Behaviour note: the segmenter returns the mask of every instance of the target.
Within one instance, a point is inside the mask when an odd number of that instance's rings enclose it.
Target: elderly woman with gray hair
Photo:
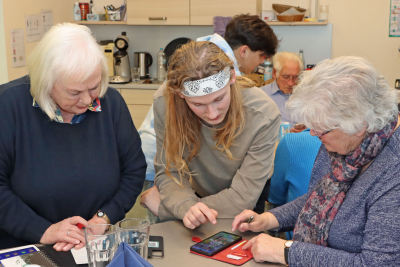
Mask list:
[[[305,73],[301,82],[294,91],[287,105],[292,110],[292,114],[311,129],[311,134],[317,136],[323,143],[315,161],[311,177],[308,193],[286,204],[261,215],[245,209],[233,222],[233,230],[248,231],[262,231],[274,229],[281,231],[294,230],[293,240],[288,241],[261,234],[249,241],[243,248],[252,250],[256,261],[264,261],[286,263],[290,266],[400,266],[400,163],[400,141],[399,120],[396,91],[388,86],[387,82],[365,59],[354,57],[340,57],[333,60],[326,60],[317,65],[314,70]],[[249,224],[243,222],[252,215],[255,219]]]
[[[120,94],[114,89],[108,88],[108,69],[103,53],[87,27],[66,23],[52,27],[31,53],[28,64],[29,75],[1,86],[4,92],[0,96],[0,249],[34,243],[53,244],[56,250],[66,250],[83,247],[85,242],[83,231],[77,227],[78,222],[84,225],[115,223],[125,217],[125,213],[131,209],[142,188],[145,176],[146,165],[139,136],[132,121],[128,108]]]

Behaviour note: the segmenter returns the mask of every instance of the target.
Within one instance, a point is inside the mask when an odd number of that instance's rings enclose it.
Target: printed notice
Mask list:
[[[43,27],[42,26],[42,22],[43,18],[41,18],[41,15],[33,15],[29,16],[25,16],[26,37],[26,43],[39,41],[42,37],[43,33],[42,32]]]
[[[43,36],[53,25],[53,15],[52,10],[41,10],[42,26],[43,30],[42,31]]]
[[[25,49],[24,42],[24,33],[23,29],[11,29],[11,39],[12,67],[16,68],[17,67],[21,67],[26,65]]]
[[[390,16],[389,33],[389,37],[400,37],[400,0],[391,0]]]

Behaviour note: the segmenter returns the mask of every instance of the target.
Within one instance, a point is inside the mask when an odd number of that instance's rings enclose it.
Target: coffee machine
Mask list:
[[[146,52],[135,52],[134,55],[134,67],[136,67],[140,68],[140,79],[146,79],[150,78],[149,73],[149,68],[152,64],[153,63],[153,59],[150,53]]]
[[[115,43],[114,41],[115,47],[119,50],[113,54],[114,60],[114,64],[115,76],[109,77],[109,83],[118,84],[128,83],[131,82],[131,71],[130,67],[129,56],[127,52],[129,45],[129,40],[126,36],[126,32],[122,32],[122,34],[116,38]]]

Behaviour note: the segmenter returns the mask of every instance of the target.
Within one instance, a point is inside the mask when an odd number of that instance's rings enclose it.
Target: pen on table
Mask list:
[[[238,247],[243,244],[247,242],[246,240],[244,241],[243,241],[237,245],[230,249],[232,250],[236,249]]]

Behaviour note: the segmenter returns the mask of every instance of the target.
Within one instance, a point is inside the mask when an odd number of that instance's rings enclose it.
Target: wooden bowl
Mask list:
[[[298,15],[276,15],[278,21],[285,22],[291,22],[302,21],[304,17],[305,14],[302,14]]]

